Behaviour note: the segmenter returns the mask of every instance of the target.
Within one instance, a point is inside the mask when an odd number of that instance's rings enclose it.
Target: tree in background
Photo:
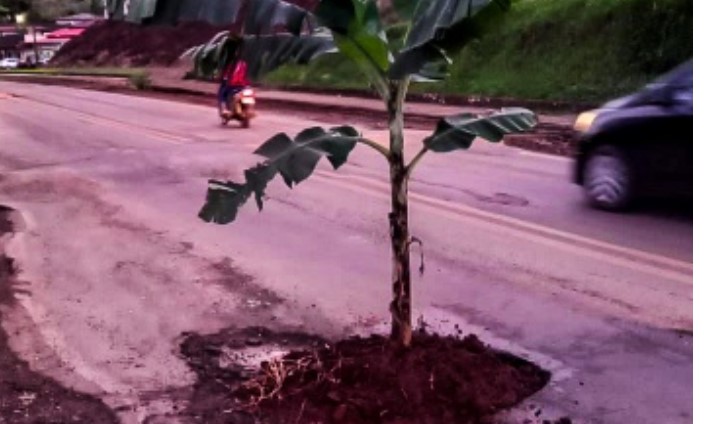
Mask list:
[[[30,10],[30,4],[28,0],[0,0],[0,13],[5,13],[11,16],[19,13],[26,12]]]

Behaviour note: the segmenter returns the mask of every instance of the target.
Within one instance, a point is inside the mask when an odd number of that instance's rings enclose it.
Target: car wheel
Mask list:
[[[625,154],[619,149],[613,146],[606,145],[597,148],[589,155],[584,168],[583,183],[586,196],[590,203],[597,208],[614,211],[623,210],[629,206],[633,198],[633,172]]]

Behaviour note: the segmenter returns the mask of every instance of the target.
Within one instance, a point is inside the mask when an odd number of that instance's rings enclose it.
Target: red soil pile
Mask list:
[[[189,48],[207,41],[220,31],[227,30],[231,27],[217,27],[201,22],[182,23],[176,26],[144,26],[118,21],[108,21],[89,28],[79,37],[67,43],[52,60],[51,65],[61,67],[70,66],[131,67],[158,66],[168,66],[177,61],[182,53]]]

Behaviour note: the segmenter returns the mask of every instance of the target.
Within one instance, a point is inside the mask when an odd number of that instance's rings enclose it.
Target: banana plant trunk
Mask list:
[[[391,189],[391,211],[389,215],[390,233],[392,245],[392,265],[393,299],[390,305],[390,310],[392,317],[392,327],[391,336],[392,340],[406,347],[410,346],[412,337],[410,250],[410,241],[408,211],[408,177],[404,159],[403,116],[403,104],[408,83],[392,84],[390,88],[390,98],[387,105],[389,116],[390,140],[390,154],[389,158]]]

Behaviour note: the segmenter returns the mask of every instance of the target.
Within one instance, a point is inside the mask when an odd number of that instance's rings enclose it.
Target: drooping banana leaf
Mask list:
[[[129,21],[137,23],[141,23],[144,19],[152,18],[154,15],[156,10],[157,4],[159,0],[130,0],[128,12],[126,18]]]
[[[257,80],[283,65],[288,64],[305,65],[322,55],[338,52],[330,33],[321,32],[317,34],[297,36],[286,34],[256,37],[244,37],[242,43],[243,48],[241,57],[248,63],[248,77],[253,80]]]
[[[161,24],[175,24],[182,21],[202,21],[217,25],[233,24],[239,22],[247,34],[269,34],[273,32],[277,32],[282,28],[287,32],[298,34],[306,23],[312,24],[310,12],[293,4],[280,0],[123,0],[108,0],[106,7],[112,19],[124,19],[136,23],[155,22]]]
[[[159,0],[158,7],[152,21],[158,24],[167,24],[172,25],[179,22],[190,21],[198,21],[207,22],[217,26],[233,24],[238,21],[238,13],[244,0]]]
[[[192,73],[194,78],[211,79],[220,68],[223,60],[227,59],[227,51],[234,49],[230,46],[233,42],[228,31],[224,31],[217,34],[207,42],[201,45],[193,47],[184,52],[181,57],[192,59],[194,67]]]
[[[340,52],[352,60],[367,76],[383,97],[388,97],[388,88],[386,82],[386,75],[392,59],[389,49],[386,33],[384,29],[376,2],[372,0],[321,0],[315,12],[318,22],[332,31],[334,35],[335,42]]]
[[[314,22],[312,14],[308,11],[285,1],[277,0],[250,0],[243,3],[239,13],[243,20],[242,35],[268,35],[278,33],[288,33],[294,35],[300,35],[304,29],[313,30]]]
[[[419,0],[393,0],[392,4],[395,12],[402,20],[410,20],[413,16],[417,6],[418,6]]]
[[[235,220],[239,209],[254,195],[258,208],[262,210],[266,187],[276,175],[280,175],[290,188],[306,179],[312,174],[321,158],[326,157],[335,170],[343,165],[361,137],[357,130],[349,126],[341,126],[325,130],[319,127],[308,128],[292,139],[284,133],[279,133],[268,140],[254,152],[266,158],[265,162],[259,164],[245,171],[243,183],[228,182],[210,180],[205,204],[199,214],[200,218],[207,222],[226,224]]]
[[[408,34],[405,45],[398,55],[389,72],[390,79],[399,80],[407,76],[416,75],[422,79],[437,80],[445,77],[447,67],[451,63],[449,54],[453,53],[465,46],[468,41],[478,35],[478,22],[510,6],[511,0],[420,0],[414,15],[411,28]]]
[[[124,11],[124,4],[125,0],[106,0],[106,8],[109,18],[117,20],[124,19],[125,16]]]
[[[424,140],[424,146],[431,151],[441,153],[470,148],[475,138],[481,138],[491,142],[499,142],[508,134],[525,132],[533,128],[538,122],[536,115],[529,110],[521,108],[504,108],[498,112],[487,116],[481,116],[469,113],[450,116],[439,121],[433,134]]]
[[[190,49],[183,55],[193,59],[194,69],[189,75],[194,78],[209,79],[235,59],[237,48],[241,47],[238,58],[248,62],[248,79],[255,80],[285,64],[306,64],[323,54],[336,52],[332,34],[322,29],[310,31],[316,27],[313,15],[304,9],[281,0],[243,0],[239,13],[242,20],[242,32],[225,37],[220,34],[205,44]]]
[[[219,34],[208,43],[190,49],[182,56],[192,58],[194,66],[192,73],[193,78],[211,79],[216,73],[234,60],[237,47],[241,47],[239,58],[247,62],[248,66],[248,78],[255,81],[270,72],[285,64],[306,64],[324,54],[337,52],[332,36],[328,32],[320,31],[313,34],[296,36],[289,34],[278,34],[262,36],[247,36],[239,37],[228,34]]]

